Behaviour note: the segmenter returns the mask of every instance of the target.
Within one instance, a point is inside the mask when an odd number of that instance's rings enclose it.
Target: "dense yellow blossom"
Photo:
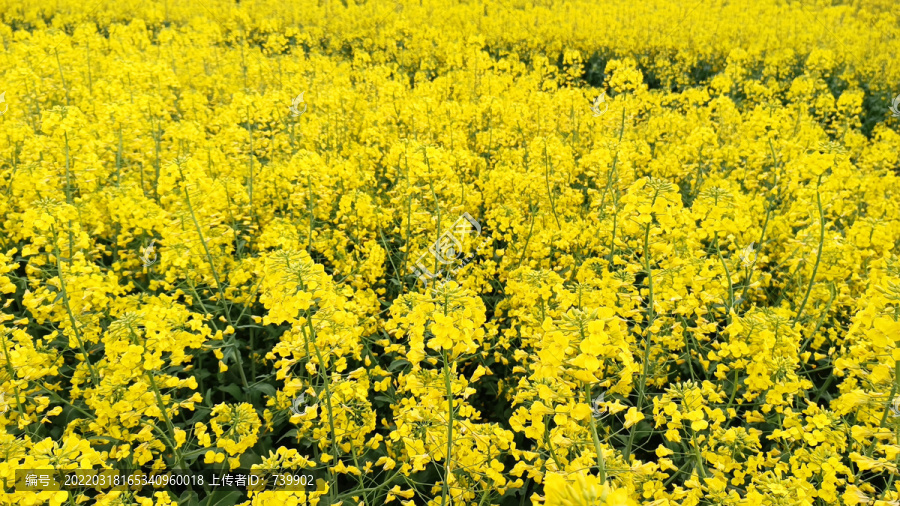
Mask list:
[[[894,505],[900,502],[900,34],[895,5],[887,0],[784,2],[779,0],[596,2],[581,0],[202,1],[70,0],[31,3],[0,0],[0,30],[5,58],[0,69],[0,416],[0,504],[61,504],[429,505]],[[213,491],[209,486],[24,490],[16,470],[273,471],[303,478],[303,486]]]

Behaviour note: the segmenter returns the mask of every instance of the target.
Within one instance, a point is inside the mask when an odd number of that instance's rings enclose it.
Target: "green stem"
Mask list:
[[[606,479],[606,473],[605,462],[596,426],[596,423],[593,414],[591,414],[590,421],[590,425],[594,447],[597,454],[597,465],[599,477],[601,485],[605,483]],[[589,389],[585,388],[587,395],[587,402],[591,404],[591,393]]]
[[[155,144],[154,178],[154,184],[153,188],[154,194],[154,199],[159,203],[158,185],[160,173],[160,168],[161,138],[162,134],[160,126],[161,120],[157,119],[155,132],[154,136]],[[153,119],[151,115],[151,125],[153,121]]]
[[[697,464],[699,472],[701,478],[705,479],[707,475],[705,469],[703,462],[702,456],[699,450],[699,448],[696,442],[696,435],[692,430],[691,439],[691,445],[694,453],[697,460]]]
[[[70,305],[63,273],[60,260],[58,244],[58,236],[54,227],[50,226],[54,237],[54,245],[59,281],[60,279],[60,290],[67,313],[80,350],[84,357],[84,362],[87,366],[91,374],[92,382],[95,386],[99,383],[99,377],[90,359],[86,350],[75,318]]]
[[[895,479],[895,473],[890,473],[890,477],[885,487],[879,496],[879,501],[882,501],[885,496],[891,488]],[[900,424],[897,424],[895,430],[895,442],[900,444]],[[900,453],[895,458],[895,467],[900,465]]]
[[[330,467],[331,473],[334,476],[333,466],[338,462],[337,451],[337,436],[335,428],[331,398],[330,382],[327,373],[324,360],[316,341],[316,336],[315,331],[312,325],[312,318],[306,317],[309,332],[306,338],[307,345],[311,342],[319,364],[319,374],[324,383],[326,398],[326,405],[328,412],[328,420],[332,438],[331,445],[331,450],[333,461]],[[332,490],[331,486],[328,490]]]
[[[530,223],[528,236],[527,237],[521,254],[515,269],[517,269],[520,267],[525,255],[526,255],[528,246],[533,232],[533,228],[535,220],[535,216],[531,206],[530,196],[529,198],[529,213],[531,218]]]
[[[58,53],[58,49],[54,48],[56,58],[58,65],[60,76],[65,92],[66,101],[66,105],[69,106],[70,104],[69,93],[69,89],[65,80]]]
[[[812,274],[804,299],[794,320],[795,323],[800,320],[812,289],[820,262],[824,243],[825,225],[825,220],[821,202],[821,196],[817,187],[816,196],[817,205],[820,217],[820,234],[819,243],[816,260]],[[819,177],[819,184],[821,181],[821,174]]]
[[[211,272],[216,283],[216,287],[222,302],[226,307],[225,316],[229,324],[233,326],[228,308],[228,300],[225,295],[213,260],[208,248],[204,235],[197,219],[191,201],[186,183],[184,189],[185,198],[192,219],[204,250],[207,260],[209,263]],[[239,374],[241,378],[243,386],[246,390],[249,386],[244,373],[240,349],[235,351],[235,356],[239,370]],[[180,165],[177,166],[183,182],[187,182]]]
[[[807,338],[801,346],[799,353],[803,353],[809,343],[817,333],[828,313],[836,297],[837,292],[832,283],[829,287],[831,292],[831,297],[827,305],[825,310],[820,317],[815,327],[812,332]]]
[[[96,416],[82,409],[68,401],[67,399],[54,392],[50,390],[40,383],[36,383],[38,387],[42,389],[47,393],[52,396],[54,396],[57,401],[67,404],[75,410],[79,412],[83,415],[92,420],[96,420]],[[107,438],[116,439],[104,434],[102,437]]]
[[[894,375],[894,379],[890,393],[885,405],[883,415],[876,430],[881,429],[884,425],[890,411],[890,407],[896,395],[897,395],[900,381],[900,360],[895,361]],[[877,440],[874,436],[866,452],[867,457],[871,457],[873,451]]]
[[[638,385],[639,389],[637,411],[642,412],[646,386],[646,377],[648,372],[649,362],[650,346],[652,339],[652,333],[651,328],[655,320],[654,301],[654,288],[652,274],[652,268],[650,260],[649,241],[649,234],[651,223],[646,223],[643,245],[643,256],[649,291],[648,312],[647,326],[646,330],[647,334],[645,341],[642,371]],[[623,455],[626,462],[628,463],[637,427],[635,426],[630,432]],[[655,193],[651,207],[652,207],[659,193]]]
[[[370,504],[374,504],[369,500],[369,496],[365,490],[365,484],[363,480],[363,474],[357,475],[358,481],[360,494],[363,498],[362,503],[364,506]],[[351,451],[351,456],[354,462],[354,466],[361,471],[362,471],[357,455],[357,451],[354,444],[352,439],[350,439]]]
[[[442,350],[442,354],[444,365],[444,379],[448,402],[448,430],[447,435],[448,439],[444,473],[444,479],[441,504],[445,506],[449,491],[449,483],[452,461],[453,435],[454,412],[452,386],[450,375],[450,365],[447,358],[446,350]]]
[[[550,436],[549,425],[547,422],[545,416],[545,426],[544,437],[552,458],[556,465],[558,471],[562,471],[564,469],[557,457],[554,450],[551,440]]]
[[[255,212],[254,203],[254,182],[253,159],[254,154],[253,145],[253,125],[250,118],[249,106],[247,112],[247,121],[249,133],[249,153],[248,157],[249,183],[249,199],[251,215],[258,226],[258,218]]]
[[[548,195],[549,201],[550,199],[551,209],[555,218],[558,228],[561,229],[560,221],[555,208],[555,201],[553,197],[549,180],[549,174],[550,168],[549,157],[547,149],[547,143],[545,138],[544,143],[545,165],[545,179]]]
[[[753,269],[757,261],[759,254],[762,249],[766,233],[772,210],[771,209],[767,209],[766,217],[764,223],[754,259],[750,266],[747,280],[740,297],[740,305],[746,300],[746,295],[749,288],[752,283]]]
[[[309,224],[308,241],[307,251],[309,255],[312,255],[312,242],[314,227],[314,201],[312,197],[311,186],[311,178],[309,174],[307,174],[308,200],[307,204],[308,220]]]
[[[615,179],[616,186],[612,190],[614,211],[613,209],[613,229],[610,244],[610,250],[608,262],[608,267],[610,271],[612,270],[615,248],[615,242],[617,231],[618,190],[617,164],[620,146],[624,131],[625,121],[625,108],[623,107],[617,146],[610,172],[608,183],[609,188]]]
[[[92,81],[91,65],[90,58],[90,50],[89,43],[87,43],[86,46],[87,70],[89,85],[89,92],[91,95],[93,94]]]
[[[73,199],[71,190],[70,167],[70,154],[67,133],[64,131],[65,149],[65,165],[66,187],[66,200],[68,205],[73,205]],[[68,220],[68,232],[69,248],[68,256],[70,264],[74,255],[74,241],[72,231],[72,221]]]
[[[728,282],[729,292],[729,309],[728,314],[730,320],[730,313],[734,306],[734,293],[733,284],[729,269],[721,253],[720,248],[718,235],[718,231],[716,231],[715,239],[716,245],[716,249],[718,257],[726,273],[726,277]]]
[[[733,389],[727,405],[725,411],[726,417],[728,412],[731,407],[737,391],[738,387],[738,376],[739,370],[735,367],[734,372]]]
[[[151,387],[154,393],[160,410],[167,427],[167,433],[160,432],[166,440],[176,457],[176,464],[179,469],[186,469],[181,451],[176,446],[174,442],[171,438],[175,433],[175,428],[168,415],[165,404],[155,379],[153,371],[147,371],[146,375],[149,378]],[[146,353],[146,341],[145,339],[144,349]]]
[[[6,362],[7,373],[10,379],[10,380],[14,380],[16,376],[15,371],[11,363],[7,342],[8,331],[5,331],[0,340],[3,345],[3,349]],[[20,416],[24,419],[25,413],[23,410],[23,403],[19,396],[20,394],[19,389],[15,382],[11,381],[13,383],[13,388],[18,411]]]

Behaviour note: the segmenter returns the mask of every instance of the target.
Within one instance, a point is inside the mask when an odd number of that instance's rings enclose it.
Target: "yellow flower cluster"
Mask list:
[[[0,0],[0,32],[6,56],[0,70],[0,468],[2,504],[478,505],[615,506],[895,505],[900,503],[900,93],[900,32],[893,2],[783,2],[777,0],[598,2],[575,0],[227,1],[62,0],[32,4]],[[39,491],[20,486],[22,469],[283,473],[303,478],[303,485],[249,490],[177,485],[114,490],[88,486]]]

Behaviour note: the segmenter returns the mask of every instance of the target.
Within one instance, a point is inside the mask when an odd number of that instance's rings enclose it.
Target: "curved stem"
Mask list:
[[[825,221],[821,201],[821,196],[817,187],[816,197],[818,210],[820,217],[820,235],[818,251],[812,274],[804,299],[794,320],[795,323],[800,320],[812,289],[820,262],[824,243]],[[821,183],[821,176],[819,176],[819,180]]]
[[[561,229],[561,225],[555,207],[555,201],[553,197],[549,180],[549,155],[548,155],[546,139],[544,141],[545,167],[545,181],[550,202],[552,211],[556,222],[559,229]]]
[[[597,464],[599,477],[601,485],[605,483],[606,479],[606,473],[605,462],[596,426],[596,423],[593,414],[591,414],[590,421],[590,426],[594,445],[597,456]],[[589,389],[586,389],[587,397],[587,401],[590,405],[591,399],[591,394]]]
[[[546,420],[544,424],[545,426],[544,435],[545,439],[552,458],[556,465],[558,471],[562,471],[564,469],[556,455],[551,441],[548,422],[547,424]]]

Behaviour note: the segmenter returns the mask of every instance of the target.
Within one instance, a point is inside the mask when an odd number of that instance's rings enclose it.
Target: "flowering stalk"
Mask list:
[[[648,372],[650,348],[652,338],[652,332],[651,328],[655,320],[654,301],[654,289],[651,263],[649,247],[649,234],[652,221],[651,222],[646,224],[643,242],[643,252],[644,266],[647,277],[649,292],[647,327],[646,330],[647,334],[645,340],[642,371],[638,385],[639,389],[637,411],[642,412],[646,386],[646,377]],[[629,461],[631,450],[637,427],[636,426],[630,431],[625,450],[623,453],[626,463]],[[650,207],[652,208],[658,196],[658,189],[654,194]]]
[[[99,376],[90,360],[83,341],[75,318],[70,305],[60,260],[60,255],[58,245],[58,236],[56,232],[55,227],[51,226],[51,230],[54,238],[54,248],[58,274],[60,282],[60,290],[67,313],[80,350],[84,357],[84,361],[91,373],[92,383],[95,387],[99,382]]]
[[[188,206],[192,220],[194,224],[202,245],[213,276],[216,283],[216,287],[223,305],[228,305],[228,300],[223,291],[221,282],[205,239],[195,213],[189,196],[189,192],[185,183],[184,193],[186,202]],[[249,386],[244,372],[240,350],[235,350],[235,357],[238,365],[239,373],[244,388],[248,390]],[[233,325],[230,318],[230,311],[225,310],[225,316],[228,321],[229,325]],[[179,163],[178,168],[183,182],[187,181]]]
[[[613,229],[610,243],[608,265],[612,267],[614,258],[615,246],[615,242],[617,230],[618,190],[617,163],[618,161],[619,149],[624,131],[625,121],[625,108],[623,107],[616,151],[614,156],[609,178],[607,184],[607,189],[611,188],[614,178],[616,182],[616,187],[612,188],[613,204],[614,208],[613,215]],[[605,192],[604,197],[605,200]]]
[[[316,337],[311,316],[307,314],[306,322],[309,332],[303,332],[307,350],[311,341],[319,364],[318,373],[324,384],[326,396],[326,406],[328,413],[328,420],[332,438],[331,445],[331,451],[333,462],[329,468],[333,478],[336,482],[333,467],[338,461],[337,454],[337,441],[331,399],[330,381],[326,373],[324,360],[316,341]],[[329,487],[329,496],[332,492],[334,487]]]

